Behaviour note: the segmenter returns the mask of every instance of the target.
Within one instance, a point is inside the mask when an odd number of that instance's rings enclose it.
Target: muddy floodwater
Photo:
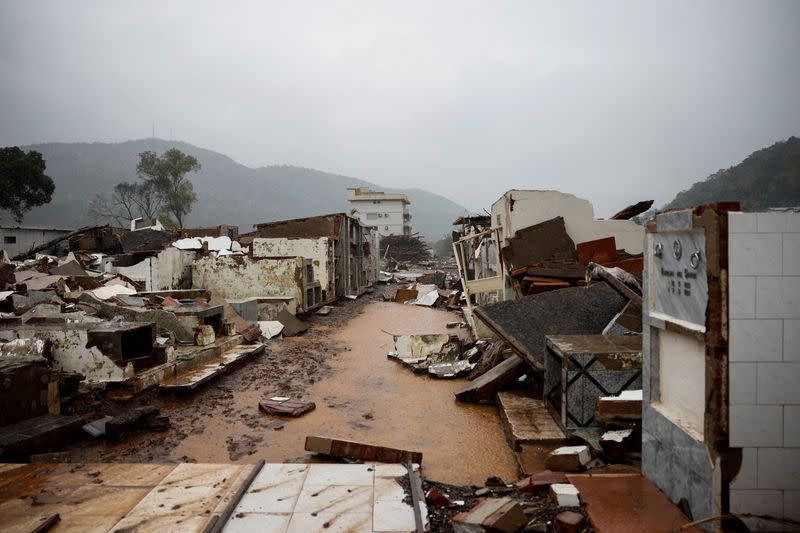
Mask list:
[[[303,458],[306,435],[325,436],[423,452],[423,470],[426,478],[454,484],[482,484],[488,476],[498,476],[510,482],[518,477],[516,460],[504,439],[496,407],[461,403],[454,400],[453,392],[463,385],[465,380],[440,380],[417,374],[386,357],[393,347],[392,336],[383,331],[399,334],[454,332],[445,326],[456,317],[450,312],[375,300],[361,305],[349,320],[327,322],[317,316],[307,335],[270,342],[264,355],[223,379],[221,384],[209,384],[213,402],[201,397],[195,402],[192,394],[177,399],[161,398],[162,411],[173,419],[173,432],[179,432],[181,439],[137,437],[125,444],[78,450],[83,460],[142,460],[143,447],[153,447],[147,456],[153,460],[244,463],[264,459],[270,463]],[[258,400],[279,393],[316,402],[317,409],[297,419],[272,417],[258,411]],[[297,368],[303,368],[303,358],[328,351],[322,372],[311,372],[306,382],[297,378]],[[255,374],[273,358],[283,360],[288,379],[281,381],[281,364],[272,368],[269,380],[247,379],[248,372]],[[122,454],[115,447],[130,449]]]

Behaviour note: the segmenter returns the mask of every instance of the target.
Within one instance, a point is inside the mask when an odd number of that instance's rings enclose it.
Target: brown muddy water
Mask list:
[[[210,384],[208,392],[175,399],[161,398],[162,411],[173,419],[172,437],[138,436],[119,446],[131,449],[122,453],[113,445],[77,451],[82,460],[192,461],[212,463],[250,463],[262,458],[269,462],[282,462],[305,457],[304,442],[307,435],[325,436],[423,452],[423,473],[426,478],[453,484],[481,484],[490,476],[498,476],[509,482],[518,479],[517,462],[505,441],[496,407],[456,402],[452,393],[464,384],[464,380],[440,380],[416,374],[386,356],[393,348],[393,338],[382,330],[396,334],[447,333],[446,323],[455,319],[451,312],[376,300],[364,304],[349,320],[332,321],[333,326],[316,320],[306,335],[270,342],[266,354],[221,380],[221,384]],[[271,417],[257,410],[258,400],[278,394],[314,401],[317,409],[297,419]],[[318,357],[320,351],[326,352],[323,370],[316,374],[309,368],[307,380],[297,379],[298,368],[304,368],[305,358]],[[269,370],[269,380],[248,378],[279,358],[286,360]],[[289,369],[284,384],[281,380],[281,367]],[[336,308],[332,313],[347,312],[342,308]]]

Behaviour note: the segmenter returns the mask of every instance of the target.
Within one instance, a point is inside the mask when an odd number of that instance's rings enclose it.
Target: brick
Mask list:
[[[784,411],[784,439],[783,446],[800,448],[800,406],[796,405],[786,405],[783,407]]]
[[[349,441],[307,435],[305,443],[305,450],[316,453],[365,461],[376,461],[388,463],[413,463],[422,464],[422,453]]]
[[[779,320],[754,319],[750,320],[736,319],[730,321],[730,345],[729,349],[730,359],[733,362],[771,361],[782,361],[783,327],[783,321]]]
[[[563,472],[554,472],[550,470],[545,470],[534,474],[517,482],[515,486],[518,491],[534,494],[545,491],[553,484],[563,484],[568,483],[566,476]]]
[[[739,471],[735,478],[731,484],[731,489],[757,489],[757,448],[742,448],[742,463]]]
[[[729,233],[753,233],[757,232],[757,219],[755,213],[729,212],[728,215],[728,223]]]
[[[784,332],[783,343],[783,361],[800,361],[800,320],[793,320],[789,319],[784,321],[783,332]]]
[[[756,278],[744,276],[731,276],[729,279],[729,287],[730,291],[729,302],[729,319],[743,319],[755,317],[755,308]]]
[[[452,526],[455,533],[473,533],[480,531],[503,533],[513,533],[526,525],[527,519],[520,505],[509,497],[503,498],[490,498],[479,500],[478,504],[470,510],[453,516]]]
[[[756,316],[760,318],[800,318],[800,276],[798,277],[759,277],[756,281]]]
[[[741,233],[729,235],[729,271],[731,276],[764,275],[780,275],[782,270],[782,234]]]
[[[783,411],[782,406],[756,405],[730,405],[730,447],[783,446]]]
[[[800,362],[782,362],[780,363],[758,363],[757,390],[757,400],[759,404],[800,404]]]
[[[554,533],[576,533],[585,520],[584,516],[580,513],[572,511],[563,511],[557,515],[554,521]]]
[[[783,239],[783,249],[782,256],[783,260],[782,269],[783,276],[792,275],[800,275],[800,233],[784,233],[782,237]]]
[[[756,404],[756,398],[757,368],[757,363],[736,363],[732,362],[729,366],[729,377],[730,381],[729,398],[731,405],[740,404]]]
[[[800,448],[758,448],[758,485],[760,489],[779,489],[800,490]]]

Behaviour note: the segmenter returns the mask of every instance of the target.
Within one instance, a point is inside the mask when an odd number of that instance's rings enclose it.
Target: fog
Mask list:
[[[226,154],[246,165],[292,164],[362,178],[384,186],[418,187],[442,194],[473,210],[485,207],[510,188],[560,189],[592,200],[599,216],[607,216],[632,201],[654,197],[658,206],[717,169],[734,165],[755,150],[800,132],[800,1],[700,2],[300,2],[43,2],[6,0],[0,4],[0,146],[48,142],[113,142],[152,136],[181,140]]]

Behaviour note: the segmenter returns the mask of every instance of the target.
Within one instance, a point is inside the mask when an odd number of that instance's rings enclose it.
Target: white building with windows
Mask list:
[[[363,226],[375,228],[380,235],[411,235],[411,223],[410,202],[408,196],[404,194],[395,194],[373,191],[366,187],[347,189],[347,198],[350,203],[352,216],[358,219]]]

